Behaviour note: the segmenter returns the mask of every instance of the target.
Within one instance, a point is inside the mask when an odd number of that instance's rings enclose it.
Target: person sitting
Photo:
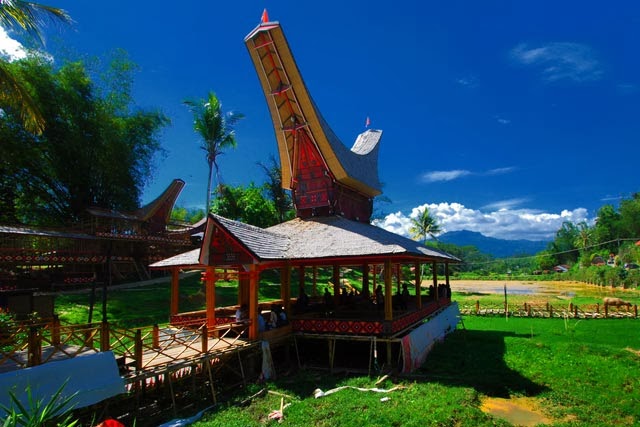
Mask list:
[[[278,306],[278,318],[277,322],[278,326],[283,326],[288,324],[288,321],[286,313],[283,308],[284,307]]]
[[[263,332],[268,329],[267,328],[266,322],[264,316],[261,316],[263,315],[259,313],[258,316],[258,330],[259,332]]]
[[[378,285],[375,291],[375,297],[376,305],[378,310],[383,309],[384,305],[384,296],[381,285]]]
[[[305,291],[304,286],[300,286],[299,293],[298,297],[296,301],[296,308],[300,311],[305,311],[308,306],[309,302],[309,298]]]
[[[328,310],[333,308],[334,304],[332,296],[328,288],[325,288],[323,299],[325,307]]]
[[[276,304],[272,304],[271,306],[271,310],[269,316],[269,321],[267,325],[269,329],[274,329],[278,327],[278,318],[279,320],[278,305]]]
[[[401,308],[406,310],[407,309],[410,296],[408,289],[408,286],[405,282],[402,286],[401,303],[400,301],[401,307]]]
[[[247,322],[249,318],[248,313],[248,309],[246,304],[242,304],[236,311],[235,316],[235,321],[239,323],[243,323]]]

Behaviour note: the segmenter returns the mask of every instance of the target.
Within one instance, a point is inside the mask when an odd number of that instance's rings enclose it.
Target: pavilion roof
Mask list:
[[[298,218],[264,229],[212,214],[209,218],[208,231],[215,227],[220,227],[232,238],[250,252],[257,262],[283,261],[287,260],[292,261],[319,262],[326,260],[366,258],[385,257],[405,257],[417,260],[458,263],[459,259],[443,251],[433,248],[373,225],[351,220],[338,216],[306,218]],[[207,264],[207,251],[195,250],[151,264],[152,268],[185,267],[201,267]],[[202,242],[203,248],[209,248],[208,232]]]

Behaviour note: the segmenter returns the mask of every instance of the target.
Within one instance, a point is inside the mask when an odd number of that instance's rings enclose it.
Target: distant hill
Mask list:
[[[491,255],[497,258],[501,258],[519,255],[533,255],[547,248],[548,241],[512,240],[499,239],[485,236],[478,232],[464,230],[458,231],[448,232],[438,236],[438,240],[442,242],[454,244],[458,246],[476,246],[480,252]]]

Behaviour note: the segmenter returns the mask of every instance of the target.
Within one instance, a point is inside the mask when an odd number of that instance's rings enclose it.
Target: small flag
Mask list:
[[[365,123],[365,127],[369,127],[370,123],[370,119],[367,115]]]
[[[263,11],[261,19],[261,22],[264,23],[269,22],[269,19],[266,7]]]

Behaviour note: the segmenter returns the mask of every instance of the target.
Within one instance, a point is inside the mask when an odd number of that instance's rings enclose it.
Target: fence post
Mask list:
[[[107,320],[103,320],[101,324],[101,341],[100,345],[101,351],[109,351],[110,349],[110,342],[109,325]]]
[[[476,300],[475,309],[476,315],[479,314],[480,308],[480,304],[479,300]]]
[[[634,306],[634,315],[636,319],[638,316],[638,308],[637,304],[635,305]]]
[[[142,339],[142,333],[140,329],[137,329],[135,334],[134,353],[136,371],[140,371],[142,368],[142,350],[143,346]]]
[[[59,318],[57,314],[54,314],[52,324],[52,333],[51,331],[52,337],[52,343],[55,347],[56,346],[60,345],[60,322]]]
[[[528,317],[531,317],[532,308],[531,304],[527,304],[527,313]]]
[[[551,304],[548,304],[549,310],[549,314],[551,319],[553,316],[553,308]]]
[[[86,325],[86,329],[84,333],[84,345],[89,348],[93,348],[93,324],[90,323]]]
[[[206,325],[203,325],[202,330],[201,341],[202,349],[202,353],[207,353],[208,349],[208,329]]]
[[[578,318],[578,306],[576,305],[574,305],[574,317],[577,318]]]
[[[152,345],[154,349],[156,349],[160,347],[159,342],[159,329],[158,324],[154,324],[153,326],[152,335]]]
[[[37,326],[29,326],[28,349],[28,357],[27,366],[35,366],[41,364],[41,338]]]
[[[604,306],[604,313],[605,317],[608,317],[608,306],[606,303]]]
[[[600,314],[600,305],[598,302],[596,305],[596,310],[597,314]]]

